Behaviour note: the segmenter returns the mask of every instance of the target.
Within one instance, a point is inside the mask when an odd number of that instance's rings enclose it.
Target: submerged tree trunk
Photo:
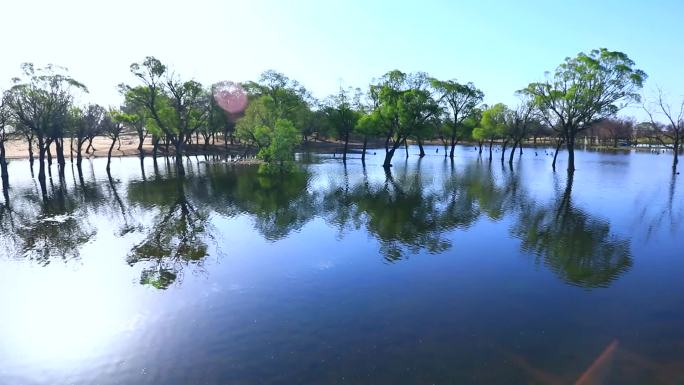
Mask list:
[[[109,148],[108,153],[107,163],[106,170],[109,177],[111,178],[110,171],[111,160],[112,152],[118,138],[113,138]]]
[[[455,133],[453,133],[451,137],[450,150],[449,157],[453,159],[454,158],[455,148],[457,142]]]
[[[501,163],[503,164],[504,162],[505,157],[505,153],[509,140],[505,140],[502,145]]]
[[[563,139],[559,139],[555,149],[552,165],[552,168],[555,172],[556,168],[556,162],[559,151],[563,143]]]
[[[422,158],[425,156],[425,150],[424,152],[423,142],[421,138],[418,138],[417,142],[419,147],[419,157]]]
[[[84,138],[77,138],[76,151],[76,157],[77,161],[76,162],[77,168],[80,169],[82,164],[82,147],[85,141]]]
[[[9,179],[7,165],[6,157],[5,140],[1,138],[0,143],[0,176],[2,180],[3,187],[3,191],[7,191],[9,184]]]
[[[39,162],[39,166],[38,179],[41,180],[45,180],[45,167],[44,163],[45,159],[45,144],[43,139],[39,137],[38,140]]]
[[[343,157],[343,163],[346,163],[348,147],[349,137],[349,133],[348,130],[345,134],[344,140]]]
[[[34,157],[33,148],[33,143],[34,139],[33,135],[27,135],[28,148],[29,160],[31,172],[32,176],[33,174]]]
[[[404,142],[405,152],[406,158],[410,157],[409,156],[408,146],[407,139],[407,138],[404,138],[403,144]]]
[[[185,173],[182,156],[183,158],[183,147],[184,141],[181,134],[181,137],[176,142],[175,146],[175,150],[176,168],[179,176],[181,176],[185,175]]]
[[[674,152],[672,168],[673,174],[677,173],[676,172],[677,167],[678,163],[678,156],[680,149],[680,139],[676,138],[674,143],[673,146],[673,154]]]
[[[366,153],[367,143],[368,137],[366,136],[364,136],[364,140],[363,144],[362,155],[361,159],[362,163],[365,163],[365,159]]]
[[[516,149],[519,144],[519,141],[514,141],[509,157],[509,165],[513,166],[512,165],[515,152]]]
[[[493,139],[490,139],[489,144],[489,161],[492,162],[493,158],[493,154],[492,150],[493,144]]]
[[[575,170],[575,164],[574,160],[575,158],[574,153],[575,139],[574,135],[570,134],[567,141],[568,158],[568,162],[567,171],[570,172],[574,172]]]
[[[483,147],[484,141],[478,141],[479,149],[478,155],[481,156],[481,155],[483,151]]]

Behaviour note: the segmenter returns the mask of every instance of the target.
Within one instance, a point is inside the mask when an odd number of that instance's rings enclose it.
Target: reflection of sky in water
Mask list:
[[[157,179],[150,159],[145,164],[145,183],[136,159],[114,160],[115,191],[107,180],[101,159],[85,165],[83,186],[68,173],[63,189],[55,179],[50,202],[42,206],[34,182],[20,177],[28,166],[24,161],[11,162],[11,215],[2,214],[0,286],[0,383],[91,383],[338,383],[343,376],[349,383],[463,383],[510,384],[534,382],[537,369],[562,383],[573,383],[614,338],[621,341],[605,384],[673,383],[684,374],[675,364],[683,359],[684,344],[681,270],[682,180],[671,182],[668,159],[644,154],[622,155],[582,153],[569,195],[565,173],[551,174],[548,159],[528,150],[514,170],[476,160],[473,150],[461,148],[454,166],[440,156],[396,160],[390,179],[382,171],[380,155],[368,158],[365,172],[354,160],[345,168],[328,156],[314,156],[305,176],[281,181],[259,178],[249,169],[191,161],[182,191],[160,163],[161,179]]]

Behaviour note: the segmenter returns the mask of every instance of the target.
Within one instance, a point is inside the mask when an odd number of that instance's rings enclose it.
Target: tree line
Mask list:
[[[437,141],[443,145],[445,157],[454,158],[456,144],[465,142],[477,144],[480,155],[486,147],[492,161],[494,143],[501,147],[501,162],[505,161],[506,149],[512,164],[514,152],[526,141],[542,138],[555,145],[554,170],[559,149],[566,147],[568,156],[567,171],[575,171],[574,150],[580,138],[612,137],[615,146],[629,129],[631,136],[649,137],[674,151],[673,172],[677,165],[684,125],[684,104],[677,113],[665,102],[661,92],[656,102],[644,107],[650,119],[638,125],[615,119],[616,113],[629,104],[640,103],[640,92],[647,77],[626,54],[602,48],[567,58],[541,81],[532,83],[515,92],[519,100],[514,107],[499,103],[489,106],[483,103],[484,93],[472,83],[436,79],[423,72],[409,73],[393,70],[374,80],[365,90],[349,87],[318,101],[300,83],[274,71],[265,71],[257,81],[238,83],[223,81],[207,87],[194,80],[184,79],[156,58],[150,57],[129,67],[134,81],[118,85],[123,100],[120,106],[107,108],[95,104],[77,105],[75,96],[87,93],[87,87],[71,77],[64,68],[51,65],[39,68],[29,63],[21,65],[21,76],[14,79],[11,88],[3,93],[0,111],[0,171],[4,186],[9,186],[5,142],[12,138],[26,141],[32,174],[37,151],[38,179],[43,185],[55,153],[60,177],[64,171],[67,155],[80,168],[83,157],[93,151],[93,138],[103,136],[110,138],[107,167],[109,172],[113,149],[123,133],[136,134],[140,156],[145,156],[143,143],[151,137],[153,159],[162,148],[165,156],[174,155],[177,173],[184,174],[182,158],[193,141],[205,150],[210,144],[240,145],[246,155],[253,154],[264,161],[266,171],[284,172],[292,169],[295,147],[311,139],[334,138],[342,142],[342,161],[347,162],[350,140],[362,141],[361,159],[364,163],[368,142],[381,142],[385,152],[383,167],[389,168],[397,151],[411,143],[417,144],[421,157],[425,156],[424,143]],[[665,117],[665,124],[658,121],[660,115]]]

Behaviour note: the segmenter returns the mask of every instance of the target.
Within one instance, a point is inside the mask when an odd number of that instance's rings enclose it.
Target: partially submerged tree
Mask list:
[[[684,100],[679,107],[679,111],[673,110],[671,106],[663,100],[663,93],[659,90],[657,98],[653,103],[656,106],[649,108],[643,107],[649,116],[655,138],[665,147],[673,150],[673,155],[672,172],[676,173],[679,154],[682,150],[682,146],[684,138]],[[655,117],[656,114],[662,114],[667,120],[667,124],[664,125],[656,122]]]
[[[444,107],[445,112],[448,116],[445,120],[443,128],[447,131],[447,136],[450,147],[449,157],[453,158],[456,144],[460,141],[469,137],[468,126],[463,124],[466,119],[471,116],[484,97],[484,93],[475,87],[473,83],[461,84],[454,80],[443,81],[432,79],[432,84],[439,96],[439,101]],[[472,133],[472,127],[470,129]]]
[[[44,68],[36,68],[30,63],[26,63],[21,66],[24,78],[17,78],[13,80],[14,85],[7,94],[7,103],[18,126],[26,127],[37,140],[39,155],[39,170],[38,179],[44,183],[45,179],[45,158],[48,145],[56,139],[58,162],[62,171],[64,166],[63,143],[64,129],[66,125],[68,112],[73,100],[72,90],[81,90],[87,92],[85,86],[67,75],[63,68],[50,65]]]
[[[108,151],[107,163],[106,170],[109,177],[110,175],[110,170],[112,151],[122,132],[126,124],[134,124],[137,117],[134,115],[129,115],[117,110],[110,109],[106,115],[102,123],[102,131],[111,141]]]
[[[7,189],[9,185],[9,179],[7,165],[5,143],[9,138],[10,132],[10,122],[11,114],[3,94],[0,103],[0,177],[2,180],[3,190]]]
[[[493,158],[493,150],[492,150],[494,141],[503,135],[505,128],[505,120],[507,111],[507,107],[503,104],[499,103],[483,111],[479,127],[473,128],[473,138],[479,141],[488,142],[489,152],[489,161],[491,162]]]
[[[335,130],[336,136],[344,142],[343,155],[343,162],[346,162],[349,139],[360,117],[359,109],[361,93],[360,89],[354,90],[350,88],[347,89],[341,88],[337,94],[329,96],[325,102],[325,106],[323,110],[331,128]]]
[[[635,68],[634,62],[624,53],[602,49],[592,50],[589,54],[581,53],[574,58],[568,58],[543,82],[531,83],[523,92],[533,97],[543,119],[563,137],[568,150],[568,172],[575,171],[574,153],[576,135],[598,120],[614,114],[630,102],[639,100],[639,92],[647,76],[644,71]]]
[[[377,106],[372,113],[372,118],[384,133],[385,141],[385,159],[382,166],[389,169],[395,151],[411,137],[416,135],[423,125],[440,112],[439,105],[427,88],[427,75],[419,73],[409,75],[397,70],[386,73],[379,83],[371,86],[370,93],[377,95]]]
[[[151,118],[148,122],[154,130],[164,135],[175,146],[176,170],[181,175],[185,174],[182,159],[184,146],[188,138],[205,122],[207,115],[207,94],[199,83],[193,80],[184,81],[172,73],[157,59],[153,57],[148,57],[141,63],[133,63],[130,68],[132,73],[143,83],[143,87],[135,87],[125,86],[132,101],[145,107]]]

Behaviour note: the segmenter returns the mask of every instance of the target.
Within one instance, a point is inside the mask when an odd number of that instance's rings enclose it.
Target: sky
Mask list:
[[[442,1],[360,0],[334,1],[308,0],[194,0],[190,1],[124,0],[115,1],[73,0],[1,0],[0,5],[0,90],[9,87],[11,78],[20,75],[20,63],[32,62],[40,66],[51,63],[67,67],[71,75],[89,88],[89,94],[82,100],[107,106],[120,104],[122,99],[115,86],[120,83],[136,84],[128,66],[154,55],[183,78],[192,78],[207,85],[222,80],[244,81],[257,79],[263,70],[274,69],[300,82],[317,97],[321,98],[335,92],[341,85],[366,88],[370,81],[395,68],[405,72],[424,71],[437,78],[472,82],[485,93],[485,103],[516,104],[515,91],[543,78],[545,71],[551,71],[567,57],[602,47],[627,53],[649,76],[643,92],[646,99],[652,99],[658,87],[662,88],[669,102],[677,106],[684,97],[684,1],[678,0],[569,0],[565,1],[517,0]],[[639,108],[630,108],[621,114],[645,117]]]

